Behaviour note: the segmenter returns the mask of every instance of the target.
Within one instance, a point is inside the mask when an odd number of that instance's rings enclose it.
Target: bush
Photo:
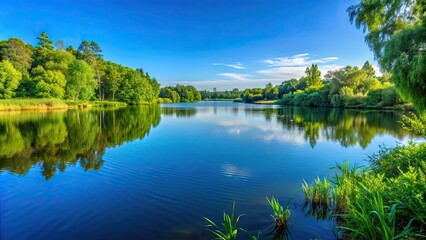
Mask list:
[[[344,107],[344,98],[338,94],[334,94],[331,98],[331,106],[336,107]]]
[[[300,93],[295,93],[294,96],[294,105],[301,106],[302,106],[302,102],[303,103],[307,100],[307,96],[309,96],[304,92],[298,92]]]
[[[157,101],[158,104],[167,103],[173,103],[173,101],[169,98],[158,98]]]
[[[344,106],[347,107],[361,107],[363,103],[363,101],[365,97],[357,95],[353,96],[345,96],[344,99]]]
[[[280,102],[284,105],[294,105],[294,95],[292,94],[287,94],[282,96],[282,101]]]

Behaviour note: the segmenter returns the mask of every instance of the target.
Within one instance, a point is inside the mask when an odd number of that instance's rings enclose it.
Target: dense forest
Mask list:
[[[102,50],[96,42],[83,40],[76,50],[73,46],[65,47],[64,42],[59,39],[55,44],[44,31],[38,38],[38,46],[33,46],[17,38],[0,41],[0,99],[23,98],[55,98],[75,101],[80,100],[102,100],[117,101],[135,104],[155,102],[160,94],[160,85],[155,78],[150,76],[148,72],[144,72],[141,68],[134,69],[103,59]],[[187,97],[181,87],[176,86],[182,101],[200,101],[199,92],[194,87],[186,86],[192,91],[192,95]]]

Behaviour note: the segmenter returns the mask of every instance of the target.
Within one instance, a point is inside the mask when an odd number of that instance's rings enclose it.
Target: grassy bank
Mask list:
[[[63,109],[67,109],[68,105],[63,101],[58,99],[1,99],[0,102],[0,111],[21,111],[25,110],[40,111],[54,110]]]
[[[340,237],[344,239],[395,239],[399,238],[410,239],[418,239],[426,237],[426,164],[424,160],[426,156],[426,143],[417,144],[411,143],[405,146],[399,146],[393,149],[383,148],[376,154],[369,157],[370,165],[367,169],[347,164],[338,164],[334,167],[339,171],[335,176],[328,180],[318,179],[311,184],[302,183],[306,198],[305,206],[309,206],[307,212],[316,217],[326,215],[335,217],[340,233]]]
[[[71,109],[81,108],[96,107],[124,107],[128,105],[122,102],[102,101],[66,101],[58,99],[0,99],[0,111],[45,111]]]

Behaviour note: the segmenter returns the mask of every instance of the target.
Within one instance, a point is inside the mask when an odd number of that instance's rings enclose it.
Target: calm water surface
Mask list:
[[[254,233],[258,230],[271,231],[272,217],[264,196],[276,196],[284,203],[293,195],[288,233],[292,239],[334,238],[333,220],[316,220],[303,209],[304,196],[299,190],[303,178],[310,183],[317,176],[329,176],[334,173],[329,169],[336,162],[350,161],[366,165],[367,155],[376,152],[380,145],[393,146],[414,138],[398,125],[401,113],[334,109],[320,109],[249,105],[227,102],[200,102],[202,103],[133,107],[116,110],[87,110],[47,113],[0,113],[0,239],[208,239],[209,233],[204,229],[206,216],[219,223],[223,210],[230,211],[235,200],[237,214],[244,214],[239,225]]]

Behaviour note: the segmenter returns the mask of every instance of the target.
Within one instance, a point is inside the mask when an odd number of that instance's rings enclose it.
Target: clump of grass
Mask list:
[[[357,184],[359,180],[361,166],[353,165],[355,166],[350,167],[349,163],[350,162],[346,160],[343,164],[338,163],[330,169],[336,169],[340,171],[336,174],[333,180],[331,181],[334,185],[331,192],[334,200],[334,212],[341,213],[346,212],[350,199],[354,199],[356,194]]]
[[[221,227],[216,224],[211,220],[208,218],[204,217],[204,218],[209,224],[205,227],[212,227],[215,229],[211,229],[207,228],[207,230],[214,234],[217,238],[215,239],[222,240],[236,240],[238,231],[237,226],[241,215],[235,218],[235,202],[234,202],[232,210],[231,215],[228,215],[225,211],[223,214],[223,222],[221,225],[224,227]]]
[[[288,219],[290,216],[290,212],[291,214],[288,203],[285,210],[284,208],[275,197],[272,197],[270,200],[267,196],[266,198],[269,204],[272,208],[274,213],[275,214],[271,215],[275,222],[275,227],[276,229],[280,229],[286,226]]]
[[[318,176],[317,178],[312,185],[309,185],[304,179],[302,184],[302,188],[305,194],[305,199],[307,202],[311,202],[313,204],[329,204],[331,199],[332,199],[330,192],[331,192],[331,185],[329,181],[325,178],[324,177],[322,181]]]

